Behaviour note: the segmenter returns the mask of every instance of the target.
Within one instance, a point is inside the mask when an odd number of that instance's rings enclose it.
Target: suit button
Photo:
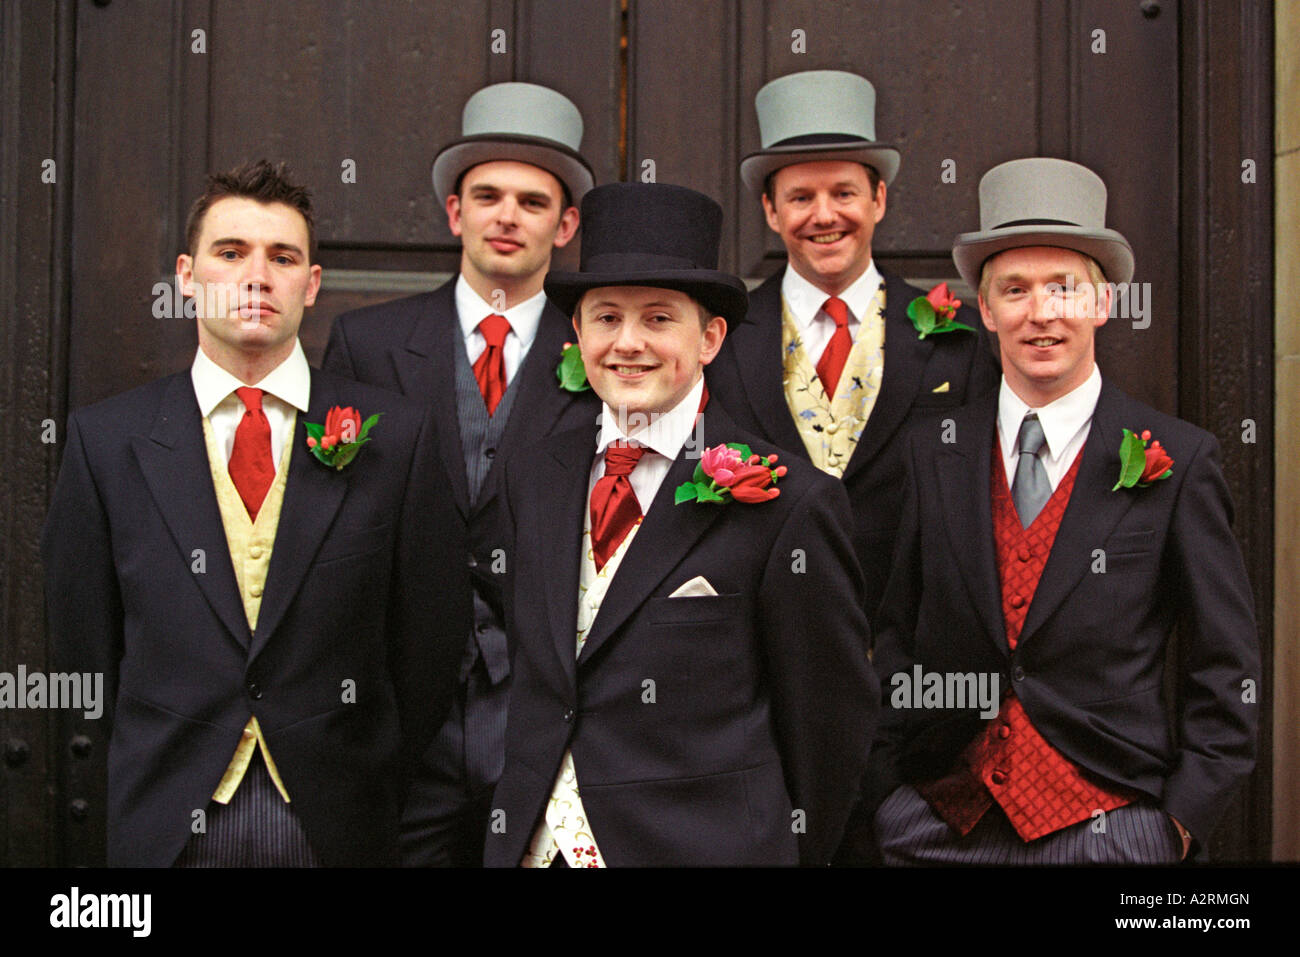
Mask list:
[[[250,681],[247,685],[247,689],[249,696],[255,700],[262,699],[262,692],[259,685],[254,681]]]
[[[997,732],[998,737],[1002,739],[1006,739],[1010,737],[1011,733],[1011,729],[1009,725],[1003,724],[998,727]]]
[[[564,712],[563,716],[563,720],[567,723],[572,722],[574,715],[574,711],[571,709],[569,709]]]
[[[1029,562],[1032,556],[1028,548],[1021,547],[1016,555],[1021,562]]]
[[[255,739],[255,733],[250,729],[246,728],[242,733],[242,737],[247,740]]]
[[[491,447],[484,450],[484,456],[490,459],[493,459],[497,453],[496,449]]]
[[[467,566],[470,568],[476,568],[478,563],[476,557],[472,554],[470,554],[467,559]]]
[[[490,624],[487,622],[481,622],[476,625],[476,632],[481,635],[487,633],[490,629]]]
[[[991,777],[992,782],[997,785],[1001,785],[1005,783],[1008,775],[1002,770],[999,769],[992,772]]]
[[[1025,674],[1023,667],[1017,666],[1013,669],[1012,676],[1014,681],[1023,681]]]
[[[1022,596],[1016,595],[1011,598],[1009,603],[1012,608],[1019,609],[1026,603]]]

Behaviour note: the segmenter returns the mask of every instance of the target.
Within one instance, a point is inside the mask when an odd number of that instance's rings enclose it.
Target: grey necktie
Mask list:
[[[1011,491],[1017,513],[1024,529],[1030,526],[1050,497],[1052,492],[1044,467],[1037,454],[1045,442],[1045,435],[1036,413],[1026,414],[1019,431],[1017,441],[1019,460]]]

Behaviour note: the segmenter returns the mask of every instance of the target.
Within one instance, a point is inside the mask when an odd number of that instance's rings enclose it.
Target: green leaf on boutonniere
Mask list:
[[[1120,476],[1112,491],[1117,490],[1122,487],[1130,488],[1137,484],[1142,475],[1146,462],[1146,447],[1141,438],[1129,429],[1124,428],[1120,451],[1121,467]]]
[[[590,387],[585,371],[579,346],[574,343],[566,343],[562,353],[562,357],[556,369],[556,375],[562,389],[573,392],[589,391]]]
[[[743,462],[747,462],[752,455],[752,450],[747,444],[741,443],[728,443],[727,447],[737,451],[740,455]]]
[[[703,470],[702,460],[696,466],[691,480],[695,483],[707,483],[710,481]]]
[[[314,438],[318,443],[324,434],[324,428],[323,424],[317,423],[304,423],[306,431],[309,437]]]
[[[697,483],[697,500],[701,502],[720,503],[724,503],[724,498],[712,489],[711,483]]]
[[[936,323],[936,314],[934,308],[925,297],[917,297],[910,302],[907,307],[907,314],[919,332],[919,338],[923,339],[928,334],[934,331]]]
[[[679,486],[675,491],[675,503],[676,505],[695,500],[697,496],[697,487],[695,482],[686,482]]]
[[[376,424],[383,413],[375,413],[366,419],[357,437],[356,442],[362,443],[368,440],[368,433],[374,424]]]

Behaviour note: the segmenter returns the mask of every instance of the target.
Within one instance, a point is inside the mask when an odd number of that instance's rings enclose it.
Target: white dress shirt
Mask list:
[[[615,440],[624,440],[648,448],[628,478],[643,513],[647,515],[657,493],[671,466],[694,433],[704,384],[702,375],[684,398],[668,413],[652,416],[648,425],[629,414],[627,423],[621,423],[616,413],[603,403],[598,438],[597,453],[594,459],[589,480],[588,495],[605,472],[604,452]],[[627,425],[631,434],[624,432],[622,425]]]
[[[1054,492],[1088,437],[1092,417],[1101,389],[1101,378],[1099,370],[1095,363],[1087,380],[1070,392],[1045,406],[1036,410],[1027,405],[1009,386],[1004,375],[1000,387],[998,413],[998,428],[1009,489],[1013,483],[1019,460],[1017,449],[1018,434],[1024,417],[1029,411],[1036,411],[1044,432],[1046,442],[1038,454]]]
[[[536,335],[546,302],[544,291],[502,312],[498,311],[475,292],[461,274],[457,280],[454,292],[457,312],[470,365],[474,364],[486,348],[486,340],[477,328],[484,318],[494,314],[504,315],[511,327],[503,347],[503,353],[507,387],[524,360]],[[554,359],[558,363],[560,359],[558,355]]]
[[[806,356],[815,367],[820,360],[823,352],[835,330],[834,320],[821,309],[830,296],[787,265],[782,282],[782,297],[798,328]],[[849,314],[848,329],[851,337],[855,343],[862,317],[883,281],[872,259],[863,274],[838,296],[846,304]]]
[[[294,349],[288,357],[258,383],[244,383],[211,360],[202,350],[198,349],[191,370],[191,377],[201,415],[209,419],[218,448],[222,449],[227,463],[233,448],[236,430],[246,410],[235,389],[251,385],[264,391],[262,406],[270,427],[272,460],[278,472],[284,447],[292,438],[296,411],[307,412],[310,396],[310,369],[300,343],[296,340]]]

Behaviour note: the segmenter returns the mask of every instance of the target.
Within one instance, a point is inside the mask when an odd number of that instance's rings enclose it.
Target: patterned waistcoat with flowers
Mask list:
[[[1106,811],[1131,803],[1137,796],[1129,791],[1102,783],[1063,755],[1035,730],[1013,687],[1003,698],[999,713],[966,747],[949,776],[917,787],[936,812],[959,834],[968,834],[996,800],[1023,841],[1030,841],[1092,817],[1097,810]],[[1082,455],[1081,451],[1038,516],[1028,528],[1022,528],[1011,497],[998,438],[995,433],[991,468],[992,512],[1005,627],[1009,648],[1016,648],[1028,611],[1072,492]]]
[[[805,352],[797,323],[782,299],[783,358],[783,386],[788,407],[811,460],[816,467],[838,478],[842,477],[876,402],[883,376],[885,327],[884,319],[885,289],[882,284],[864,312],[858,334],[846,361],[833,397],[827,397],[814,365]]]

